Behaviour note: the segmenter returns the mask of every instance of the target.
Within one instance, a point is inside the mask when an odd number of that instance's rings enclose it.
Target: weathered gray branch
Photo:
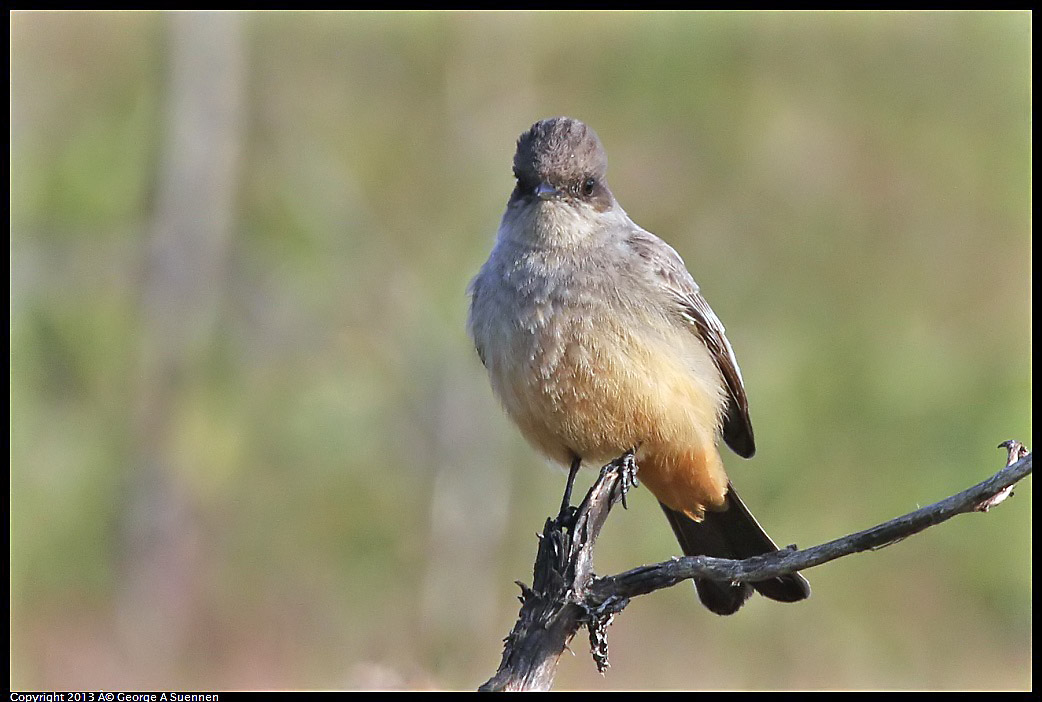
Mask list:
[[[1010,495],[1012,486],[1032,471],[1032,455],[1018,442],[1010,440],[999,445],[1008,449],[1007,467],[985,481],[944,500],[866,530],[804,550],[788,549],[739,561],[706,557],[686,557],[637,568],[617,575],[598,578],[591,572],[594,542],[613,504],[623,497],[633,478],[633,461],[629,454],[605,466],[578,509],[546,521],[537,556],[532,589],[522,585],[522,606],[517,623],[507,638],[499,671],[480,690],[546,690],[551,687],[559,658],[581,625],[590,631],[592,654],[601,672],[607,667],[606,627],[631,599],[694,577],[728,581],[757,581],[808,568],[854,553],[885,547],[959,514],[990,509]]]

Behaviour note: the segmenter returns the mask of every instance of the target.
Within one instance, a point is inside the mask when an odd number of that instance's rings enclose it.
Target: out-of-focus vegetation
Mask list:
[[[17,13],[11,17],[11,683],[14,688],[474,688],[493,673],[517,609],[515,580],[529,581],[537,531],[559,498],[563,477],[547,469],[498,409],[465,332],[466,284],[486,256],[509,192],[514,141],[535,119],[564,113],[591,123],[608,149],[612,189],[633,218],[678,249],[728,329],[748,385],[759,453],[749,462],[727,454],[732,480],[777,541],[807,546],[857,530],[961,490],[1002,466],[999,440],[1031,437],[1030,227],[1031,19],[1028,13],[284,13],[186,17],[154,13]],[[611,670],[601,678],[577,638],[558,675],[558,688],[1028,688],[1031,668],[1031,479],[988,515],[961,517],[900,544],[810,570],[814,597],[791,607],[756,599],[734,618],[709,615],[686,586],[635,601],[610,629]],[[154,256],[166,216],[192,215],[192,207],[163,207],[168,188],[194,190],[169,165],[184,154],[171,133],[193,134],[172,109],[180,34],[231,44],[231,94],[241,97],[223,162],[232,164],[224,244],[212,255],[188,248],[172,276],[211,270],[200,285],[163,287]],[[598,547],[599,571],[616,571],[679,553],[655,504],[639,490],[627,510],[613,515]],[[205,86],[206,68],[186,73]]]

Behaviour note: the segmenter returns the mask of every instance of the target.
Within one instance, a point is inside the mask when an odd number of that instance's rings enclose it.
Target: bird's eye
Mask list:
[[[596,187],[597,183],[596,179],[593,177],[589,177],[582,183],[582,191],[585,196],[589,196],[592,195]]]

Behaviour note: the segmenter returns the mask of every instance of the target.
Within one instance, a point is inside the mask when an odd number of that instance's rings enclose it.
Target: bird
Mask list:
[[[607,156],[598,135],[581,120],[555,116],[537,122],[519,136],[512,165],[515,182],[490,255],[470,284],[468,330],[495,394],[528,443],[553,462],[569,468],[569,488],[581,464],[598,465],[632,451],[642,482],[658,501],[685,555],[742,559],[774,551],[778,548],[746,507],[727,476],[719,450],[720,440],[743,458],[753,457],[755,444],[744,381],[726,332],[677,252],[663,240],[634,223],[615,198],[606,180]],[[749,583],[694,579],[698,597],[709,610],[723,616],[737,612],[754,591],[777,602],[797,602],[810,596],[809,582],[798,572]]]

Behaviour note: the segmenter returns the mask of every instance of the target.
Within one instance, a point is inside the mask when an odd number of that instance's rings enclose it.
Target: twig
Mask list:
[[[507,638],[499,672],[479,689],[484,690],[548,690],[552,684],[558,659],[581,625],[589,628],[592,654],[601,673],[607,668],[606,629],[612,618],[626,606],[630,599],[695,577],[726,581],[758,581],[808,568],[857,552],[882,548],[964,512],[985,512],[1012,494],[1012,486],[1032,471],[1032,456],[1019,442],[1011,440],[999,445],[1008,449],[1008,466],[987,480],[942,501],[868,529],[804,550],[788,549],[739,561],[701,556],[679,558],[633,569],[618,575],[596,578],[592,571],[593,545],[610,509],[635,482],[632,452],[606,465],[573,516],[564,512],[555,520],[547,520],[536,559],[533,589],[520,584],[522,606],[517,623]]]
[[[618,575],[595,579],[587,592],[587,602],[592,606],[611,597],[630,598],[672,585],[693,577],[732,581],[757,581],[812,567],[858,552],[883,548],[962,513],[985,511],[984,507],[1032,471],[1032,454],[1027,453],[989,479],[951,497],[866,530],[800,551],[788,549],[739,561],[706,557],[686,557],[635,569]]]

